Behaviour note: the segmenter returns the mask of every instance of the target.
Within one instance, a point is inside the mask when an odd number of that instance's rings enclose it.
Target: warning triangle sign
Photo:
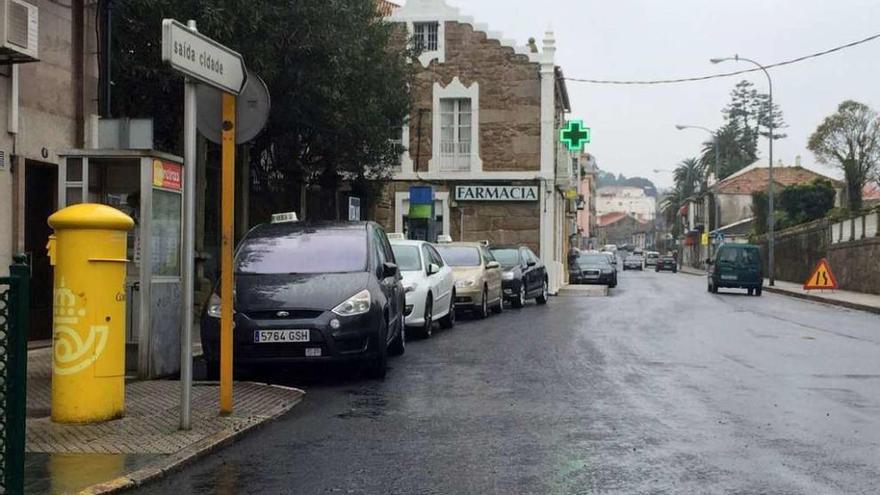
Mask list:
[[[826,259],[822,258],[817,264],[812,273],[805,283],[803,287],[806,290],[817,289],[838,289],[838,284]]]

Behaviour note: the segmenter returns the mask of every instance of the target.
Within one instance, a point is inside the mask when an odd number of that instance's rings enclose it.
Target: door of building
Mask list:
[[[46,248],[49,236],[52,232],[47,222],[48,217],[57,210],[58,171],[55,165],[26,159],[25,164],[24,225],[24,249],[28,257],[32,272],[30,300],[30,327],[28,340],[40,340],[52,338],[53,300],[53,270],[50,264]]]

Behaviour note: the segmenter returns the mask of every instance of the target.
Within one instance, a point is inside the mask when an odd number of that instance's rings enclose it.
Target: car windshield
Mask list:
[[[753,248],[722,248],[719,252],[718,257],[718,261],[722,263],[732,263],[755,264],[759,262],[758,250]]]
[[[478,248],[466,246],[445,246],[441,245],[436,247],[448,265],[455,267],[473,267],[482,265]]]
[[[641,258],[637,256],[628,256],[626,259],[626,261],[641,261]]]
[[[605,255],[591,254],[587,254],[585,255],[581,255],[577,258],[578,264],[583,265],[597,264],[608,265],[608,259]]]
[[[392,248],[398,266],[401,271],[419,271],[422,269],[422,265],[420,251],[417,246],[409,245],[396,245],[392,244]]]
[[[511,267],[520,265],[519,256],[519,250],[515,248],[498,248],[490,250],[495,259],[504,267]]]
[[[324,229],[312,230],[305,229],[278,235],[258,235],[245,239],[241,245],[236,257],[236,274],[293,274],[338,273],[362,271],[366,270],[367,260],[367,246],[366,229]]]
[[[657,258],[660,256],[656,253],[649,253],[645,256],[648,258]]]

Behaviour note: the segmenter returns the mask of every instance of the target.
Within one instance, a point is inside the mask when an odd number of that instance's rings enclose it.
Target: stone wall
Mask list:
[[[454,241],[471,241],[488,240],[493,243],[512,244],[524,244],[538,254],[540,249],[540,209],[539,202],[493,202],[468,201],[466,202],[454,202],[455,206],[450,206],[450,234]],[[395,231],[395,193],[408,191],[411,185],[425,185],[421,183],[396,181],[389,184],[371,206],[369,216],[390,232]],[[452,182],[434,184],[435,192],[451,192],[456,184]],[[538,183],[525,181],[515,181],[510,184],[536,185]]]
[[[820,259],[827,257],[830,244],[829,234],[829,224],[827,220],[823,219],[804,224],[788,229],[776,232],[774,253],[775,277],[781,280],[802,283],[807,279]],[[765,277],[769,275],[768,264],[768,250],[767,235],[756,237],[753,241],[761,247],[764,266]]]
[[[445,87],[456,77],[468,88],[475,82],[479,82],[479,149],[484,171],[538,171],[540,167],[540,114],[541,88],[539,64],[530,62],[525,55],[516,54],[512,48],[501,46],[497,40],[488,40],[485,33],[474,30],[471,25],[448,21],[445,26],[446,38],[446,62],[440,65],[435,59],[426,70],[418,70],[413,87],[414,106],[410,116],[410,136],[409,149],[414,165],[418,164],[418,171],[427,171],[432,152],[433,86],[435,82]],[[418,130],[421,110],[421,131]]]
[[[841,289],[876,294],[880,294],[880,236],[835,244],[830,247],[827,258]]]

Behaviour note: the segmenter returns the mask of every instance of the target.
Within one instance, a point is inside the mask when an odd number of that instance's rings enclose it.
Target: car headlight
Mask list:
[[[459,280],[455,280],[455,286],[458,288],[466,288],[475,285],[476,281],[473,279],[463,279]]]
[[[502,280],[509,281],[513,280],[515,278],[514,275],[515,275],[513,271],[509,271],[507,272],[503,272],[502,275]]]
[[[601,270],[603,274],[610,274],[614,271],[611,269],[603,269]]]
[[[371,296],[368,290],[365,289],[341,303],[332,310],[332,312],[340,316],[352,316],[366,313],[370,310],[371,304]]]
[[[207,306],[207,315],[213,318],[221,318],[221,298],[214,292],[210,297]]]

